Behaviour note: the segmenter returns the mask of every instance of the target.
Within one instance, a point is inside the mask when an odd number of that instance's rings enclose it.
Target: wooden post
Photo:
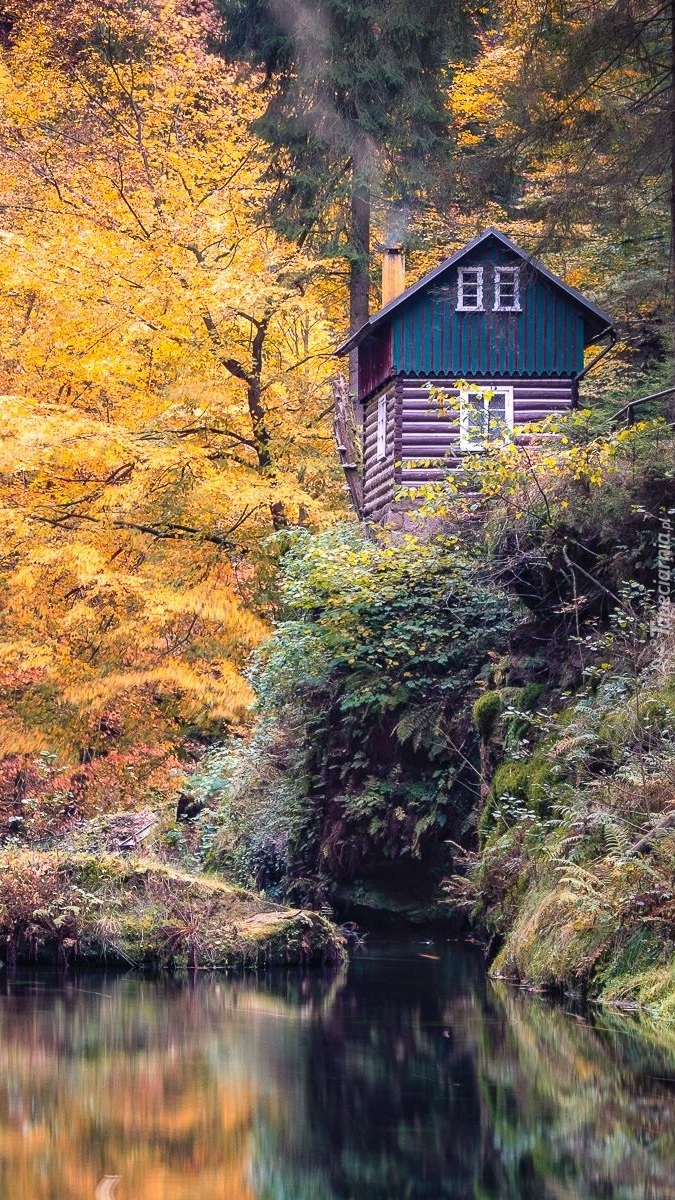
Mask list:
[[[346,379],[340,375],[333,380],[334,412],[334,432],[338,451],[354,508],[360,520],[363,515],[363,485],[361,475],[361,456],[356,447],[356,436],[357,428],[353,406]]]

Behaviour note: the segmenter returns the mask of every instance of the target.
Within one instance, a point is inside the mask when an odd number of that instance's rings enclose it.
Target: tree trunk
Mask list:
[[[370,284],[369,271],[370,239],[370,193],[366,184],[355,182],[351,203],[351,238],[353,246],[353,257],[350,266],[350,330],[353,332],[364,324],[369,316],[369,288]]]
[[[350,332],[354,332],[367,321],[369,314],[370,219],[371,205],[369,180],[370,158],[367,146],[361,141],[355,145],[352,157],[352,184],[350,214],[350,232],[351,254],[349,288],[350,310]],[[354,397],[358,397],[358,360],[357,351],[350,354],[350,390]],[[361,415],[357,408],[357,417]]]
[[[360,432],[360,428],[353,428],[356,424],[353,401],[351,400],[345,378],[341,375],[335,378],[333,382],[334,408],[334,432],[340,460],[344,470],[347,484],[354,509],[360,520],[363,514],[363,489],[361,457],[355,443],[355,438]]]
[[[271,437],[267,423],[268,415],[262,400],[263,349],[270,317],[266,317],[258,326],[252,345],[252,357],[253,371],[247,381],[247,398],[259,470],[262,475],[270,475],[273,470],[273,461],[270,445]],[[276,532],[288,526],[288,521],[282,501],[271,501],[269,507],[273,528]]]

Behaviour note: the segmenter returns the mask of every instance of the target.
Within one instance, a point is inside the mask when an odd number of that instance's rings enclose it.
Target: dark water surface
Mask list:
[[[486,980],[481,957],[468,946],[418,939],[372,941],[343,974],[269,972],[259,977],[201,978],[194,983],[123,976],[87,976],[63,986],[38,976],[0,986],[0,1200],[189,1200],[439,1200],[446,1198],[541,1200],[667,1200],[675,1195],[675,1035],[602,1014],[592,1022],[530,997],[493,986]]]

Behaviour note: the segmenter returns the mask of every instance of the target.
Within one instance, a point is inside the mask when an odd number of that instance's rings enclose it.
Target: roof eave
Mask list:
[[[614,329],[614,321],[610,316],[584,297],[576,290],[531,257],[504,234],[491,226],[405,290],[370,317],[366,323],[348,337],[334,352],[334,356],[341,356],[353,350],[391,314],[401,305],[464,257],[489,237],[494,237],[524,261],[530,262],[537,271],[576,302],[585,312],[593,314],[600,324],[599,334],[607,328]]]
[[[371,316],[362,326],[348,337],[334,352],[334,356],[341,356],[356,348],[375,327],[400,305],[419,291],[450,267],[458,260],[490,236],[494,236],[511,247],[511,242],[491,226],[437,266],[423,276]]]
[[[357,347],[366,335],[370,325],[370,319],[366,324],[350,336],[334,350],[333,357],[340,357],[350,352]]]

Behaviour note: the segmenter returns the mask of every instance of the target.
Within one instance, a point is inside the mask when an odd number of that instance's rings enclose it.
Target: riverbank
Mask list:
[[[207,755],[191,780],[203,861],[237,882],[310,907],[349,902],[361,912],[411,910],[410,876],[446,879],[445,912],[464,914],[489,945],[497,974],[529,986],[650,1009],[665,1019],[675,1015],[675,630],[670,606],[656,609],[654,589],[668,511],[675,510],[675,443],[669,426],[659,420],[609,434],[587,416],[573,416],[560,425],[560,436],[527,456],[514,457],[511,446],[498,447],[471,465],[471,492],[436,496],[446,523],[444,536],[393,544],[386,536],[367,539],[354,527],[293,535],[281,566],[280,616],[251,676],[258,697],[253,735]],[[429,921],[437,897],[413,904]]]
[[[665,637],[654,643],[636,621],[634,651],[583,682],[577,692],[524,713],[514,698],[495,691],[491,724],[483,728],[483,762],[492,764],[487,795],[480,822],[480,844],[454,894],[464,892],[475,921],[485,928],[497,952],[491,969],[496,975],[518,983],[620,1005],[645,1007],[662,1019],[675,1019],[675,826],[673,752],[675,733],[675,639]]]
[[[395,544],[348,524],[320,534],[289,530],[279,566],[277,622],[249,671],[257,702],[249,736],[231,736],[171,767],[172,795],[135,775],[130,794],[107,790],[97,803],[55,772],[49,797],[34,776],[14,777],[13,801],[0,816],[0,834],[26,849],[5,851],[0,913],[10,956],[37,952],[167,966],[220,966],[250,962],[340,959],[339,935],[318,913],[334,911],[367,926],[380,910],[424,922],[451,914],[446,928],[460,930],[462,918],[489,943],[495,972],[518,983],[675,1014],[675,630],[654,607],[653,585],[663,524],[660,513],[675,506],[675,440],[660,421],[607,437],[575,416],[556,443],[546,443],[535,465],[498,447],[474,465],[476,491],[452,499],[445,535]]]
[[[337,929],[320,914],[269,902],[253,893],[210,876],[196,876],[142,856],[130,856],[4,848],[0,853],[0,933],[8,966],[27,961],[52,961],[62,966],[103,963],[158,969],[221,969],[286,964],[341,963],[345,958],[343,940]]]

